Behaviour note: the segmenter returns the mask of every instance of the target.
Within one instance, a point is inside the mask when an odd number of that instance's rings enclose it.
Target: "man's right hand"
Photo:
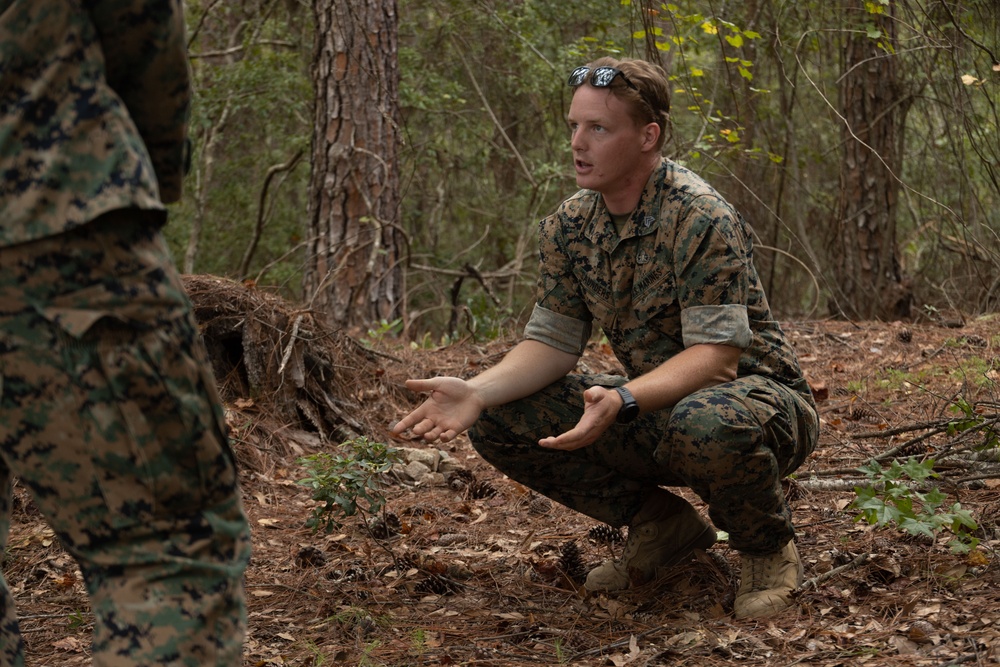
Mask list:
[[[440,377],[431,379],[415,380],[406,380],[406,388],[416,392],[429,392],[429,396],[421,405],[404,417],[392,428],[392,432],[398,435],[409,429],[414,435],[430,442],[437,440],[448,442],[473,425],[482,412],[483,406],[480,398],[473,387],[463,379],[455,377]]]

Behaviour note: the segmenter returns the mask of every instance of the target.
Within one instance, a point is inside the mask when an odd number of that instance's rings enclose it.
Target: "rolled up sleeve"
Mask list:
[[[699,344],[722,344],[744,349],[749,348],[753,340],[753,335],[749,325],[748,312],[746,306],[735,304],[713,305],[690,307],[683,310],[681,316],[684,348]]]
[[[590,337],[592,326],[590,322],[581,320],[554,312],[536,304],[524,331],[524,338],[538,341],[564,352],[578,356],[582,354]]]

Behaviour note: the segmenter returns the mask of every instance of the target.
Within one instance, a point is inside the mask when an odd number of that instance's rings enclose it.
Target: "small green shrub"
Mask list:
[[[360,512],[375,514],[385,505],[385,499],[380,490],[380,476],[389,470],[398,459],[398,450],[379,442],[373,442],[364,436],[341,443],[338,453],[322,452],[299,458],[298,462],[307,469],[309,475],[297,482],[312,489],[312,499],[324,503],[315,507],[305,525],[317,531],[322,526],[328,534],[341,525],[343,520]]]
[[[961,417],[950,421],[947,426],[947,435],[954,436],[972,430],[978,430],[982,435],[982,441],[976,449],[981,450],[994,449],[1000,447],[1000,434],[997,430],[995,420],[987,420],[979,411],[976,405],[959,396],[950,407],[951,411],[960,413]]]
[[[850,507],[860,511],[856,518],[881,527],[892,525],[911,535],[923,535],[934,539],[944,530],[948,530],[955,535],[947,544],[953,553],[966,553],[978,546],[979,540],[968,533],[978,527],[971,514],[958,503],[943,507],[947,496],[936,487],[926,492],[918,491],[917,487],[930,478],[939,476],[933,471],[934,460],[918,461],[911,457],[902,465],[895,459],[887,469],[874,461],[858,469],[869,479],[869,484],[863,487],[855,487],[856,498]]]

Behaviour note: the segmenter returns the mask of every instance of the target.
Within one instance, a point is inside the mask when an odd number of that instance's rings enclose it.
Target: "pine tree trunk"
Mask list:
[[[884,10],[883,14],[868,14],[863,0],[845,0],[846,13],[852,28],[846,40],[840,95],[841,112],[845,121],[836,235],[837,241],[832,249],[838,295],[830,307],[834,314],[851,318],[890,320],[908,316],[912,295],[908,284],[902,276],[897,245],[896,225],[900,164],[898,137],[906,110],[899,102],[900,93],[896,69],[893,11],[894,3],[876,6]],[[866,30],[865,25],[874,26],[880,36]]]
[[[312,74],[315,86],[315,127],[313,140],[307,265],[303,283],[307,302],[333,326],[360,327],[399,316],[402,294],[402,272],[398,263],[400,239],[398,232],[399,180],[397,169],[398,117],[397,0],[314,0],[316,43]]]

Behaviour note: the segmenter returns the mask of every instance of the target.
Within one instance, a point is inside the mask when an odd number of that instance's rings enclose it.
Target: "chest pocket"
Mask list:
[[[596,323],[603,326],[612,320],[615,300],[610,276],[611,272],[607,257],[602,253],[596,253],[586,257],[586,261],[582,262],[574,268],[574,276],[579,286],[583,297]]]
[[[636,248],[634,258],[635,264],[632,286],[632,301],[636,319],[639,323],[647,326],[665,318],[679,317],[679,307],[677,300],[676,278],[672,269],[672,254],[668,245],[662,242],[655,234],[641,239]]]

